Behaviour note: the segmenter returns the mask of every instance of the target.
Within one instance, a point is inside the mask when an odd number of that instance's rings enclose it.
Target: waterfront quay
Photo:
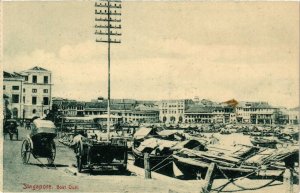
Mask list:
[[[23,127],[19,127],[19,140],[14,140],[4,139],[4,151],[3,192],[188,192],[206,192],[202,190],[206,183],[206,179],[188,180],[181,180],[152,172],[152,179],[145,179],[145,173],[144,169],[138,167],[133,164],[133,157],[129,156],[127,171],[123,172],[115,171],[93,171],[91,174],[88,170],[78,174],[76,166],[76,158],[73,149],[55,140],[57,150],[55,162],[55,167],[51,167],[47,168],[43,163],[47,163],[45,159],[40,159],[41,162],[31,157],[29,164],[23,164],[20,154],[22,142],[30,131]],[[261,179],[257,180],[248,178],[238,181],[238,184],[253,190],[241,191],[250,193],[269,192],[285,192],[286,187],[281,181],[277,181],[268,186],[261,189],[255,189],[255,187],[262,186],[270,181],[270,179]],[[243,143],[250,144],[249,137],[239,133],[234,133],[229,135],[214,134],[221,138],[221,143],[225,145],[232,145],[232,143]],[[214,179],[211,192],[214,192],[213,189],[222,185],[227,182],[226,179]],[[222,191],[238,191],[237,187],[233,185],[229,185]],[[298,184],[293,184],[294,192],[298,192]]]

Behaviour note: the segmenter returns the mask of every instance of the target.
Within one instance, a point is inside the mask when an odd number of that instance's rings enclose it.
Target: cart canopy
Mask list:
[[[31,133],[31,136],[39,134],[53,134],[51,135],[55,134],[56,136],[56,128],[53,122],[48,120],[43,120],[37,119],[33,121],[33,125]]]

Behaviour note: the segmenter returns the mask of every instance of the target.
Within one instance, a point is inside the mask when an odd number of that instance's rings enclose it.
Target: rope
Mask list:
[[[164,165],[154,170],[151,170],[154,172],[161,169],[162,168],[168,165],[173,162],[172,159],[171,161]]]
[[[220,191],[219,189],[219,191],[215,189],[212,189],[212,191],[217,191],[218,193],[221,192],[226,192],[224,193],[231,192],[229,193],[235,192],[239,192],[244,191],[246,190],[224,190]],[[278,184],[268,185],[270,186],[281,185],[284,183],[279,183]]]
[[[231,183],[237,187],[243,190],[255,190],[263,188],[270,185],[271,184],[275,181],[278,180],[276,179],[283,175],[284,171],[278,176],[274,178],[274,179],[267,183],[261,186],[253,188],[247,188],[242,186],[235,183],[234,181],[238,180],[239,178],[234,179],[234,180],[229,178],[219,166],[218,168],[221,172],[224,177]],[[221,190],[226,187],[229,183],[227,183],[226,186],[222,187],[222,189]]]
[[[171,157],[172,155],[173,154],[170,155],[157,164],[153,167],[152,168],[151,170],[153,170],[160,165],[165,161]]]

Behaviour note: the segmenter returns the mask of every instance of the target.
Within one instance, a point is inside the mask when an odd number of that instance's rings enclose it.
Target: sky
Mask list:
[[[274,105],[290,107],[299,106],[299,2],[248,2],[146,1],[124,1],[122,5],[122,43],[111,45],[111,97],[150,100],[194,98],[196,96],[219,102],[225,101],[233,98],[239,101],[266,101]],[[18,72],[37,66],[45,68],[53,72],[53,96],[88,101],[99,96],[107,97],[107,44],[95,43],[95,26],[94,3],[90,1],[20,2],[4,2],[3,11],[3,51],[4,70],[10,72]]]

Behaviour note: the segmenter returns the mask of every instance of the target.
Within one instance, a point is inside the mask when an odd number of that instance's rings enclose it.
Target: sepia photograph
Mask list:
[[[2,179],[0,185],[0,192],[86,192],[121,193],[218,193],[224,192],[259,193],[299,193],[299,138],[300,110],[299,97],[300,5],[298,1],[245,1],[161,0],[60,0],[52,1],[24,0],[2,0],[0,4],[0,40],[3,88],[1,111],[2,126],[0,170]]]

